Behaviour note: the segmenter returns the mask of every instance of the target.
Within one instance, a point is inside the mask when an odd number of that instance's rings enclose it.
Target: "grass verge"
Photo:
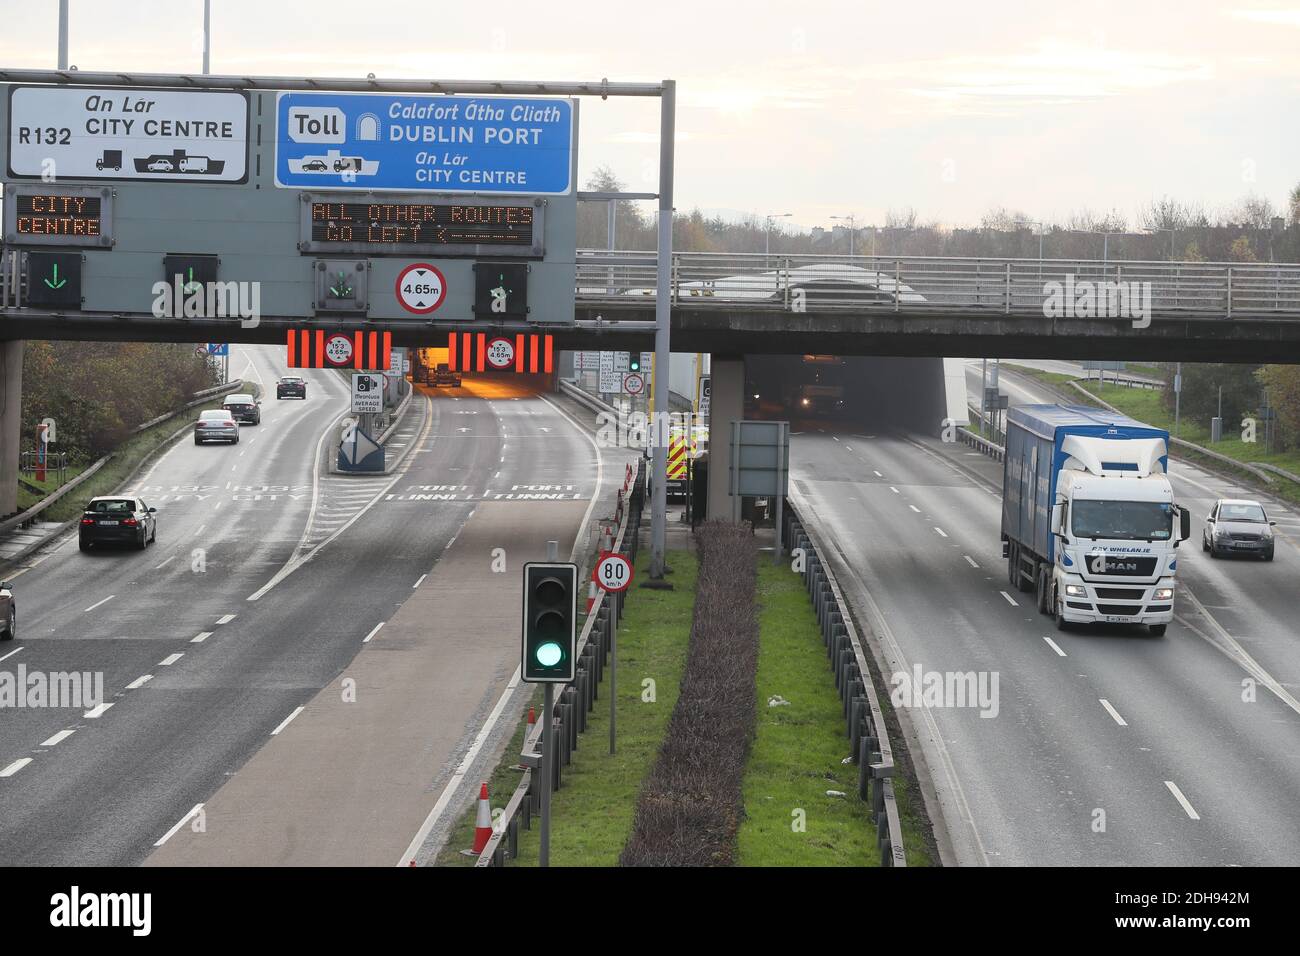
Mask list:
[[[857,765],[842,763],[850,751],[841,704],[813,608],[802,581],[786,564],[775,566],[764,560],[759,563],[758,582],[760,641],[757,683],[757,731],[743,785],[746,818],[739,831],[737,860],[742,866],[878,866],[880,857],[869,807],[857,797]],[[934,859],[926,839],[931,828],[913,799],[914,788],[902,773],[894,781],[909,866],[931,865]],[[890,729],[896,753],[901,752],[901,735]],[[768,706],[777,696],[790,704]],[[842,797],[828,795],[827,790],[846,794]]]
[[[672,551],[666,556],[674,589],[669,592],[632,587],[618,632],[617,754],[608,754],[609,717],[608,674],[571,764],[562,770],[561,787],[552,797],[551,866],[615,866],[629,834],[641,785],[657,755],[669,719],[676,704],[688,647],[694,602],[697,560],[691,551]],[[522,720],[489,784],[493,808],[505,806],[519,781],[519,772],[508,769],[518,761],[526,721]],[[472,805],[461,817],[435,865],[471,866],[475,860],[458,852],[473,845],[474,809]],[[520,830],[518,865],[538,865],[538,832],[536,817],[532,830]],[[637,581],[648,578],[649,548],[638,559]],[[541,691],[534,698],[540,713]]]

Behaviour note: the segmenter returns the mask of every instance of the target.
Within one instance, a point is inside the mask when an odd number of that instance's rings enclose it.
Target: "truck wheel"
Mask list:
[[[1008,555],[1008,581],[1014,588],[1017,584],[1018,580],[1017,566],[1018,560],[1017,546],[1013,544],[1009,546]]]
[[[1036,588],[1037,606],[1040,613],[1045,615],[1050,613],[1049,599],[1050,591],[1048,566],[1040,564],[1036,580]]]
[[[1165,635],[1167,628],[1167,624],[1162,623],[1160,624],[1153,624],[1148,626],[1151,636],[1160,637]]]
[[[1054,618],[1057,631],[1065,632],[1070,629],[1070,625],[1063,616],[1063,606],[1061,600],[1057,598],[1055,604]]]

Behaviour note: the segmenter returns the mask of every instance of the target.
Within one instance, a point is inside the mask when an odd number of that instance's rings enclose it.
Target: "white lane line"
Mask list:
[[[840,441],[839,437],[836,436],[832,436],[834,440],[838,442]]]
[[[1059,657],[1067,657],[1066,652],[1056,644],[1053,639],[1047,636],[1044,636],[1044,640],[1056,653]]]
[[[46,740],[42,742],[41,747],[51,747],[55,746],[72,735],[76,732],[75,728],[60,731]]]
[[[900,493],[898,489],[894,486],[890,486],[890,489],[892,493],[898,494]]]
[[[84,609],[84,613],[91,611],[106,603],[110,600],[112,600],[115,595],[109,595],[109,596]]]
[[[20,647],[3,656],[0,656],[0,662],[2,662],[22,651],[24,648]]]
[[[449,541],[446,547],[448,549],[454,544],[458,535],[454,535]]]
[[[413,585],[413,589],[417,589],[426,578],[427,577],[427,573],[421,575]]]
[[[222,502],[217,502],[214,506],[214,511],[219,510],[222,505]]]
[[[170,655],[161,661],[159,662],[159,666],[170,666],[184,656],[183,653],[178,652]]]
[[[1127,726],[1127,723],[1107,699],[1099,699],[1099,701],[1116,722],[1119,726]]]
[[[205,524],[199,526],[194,533],[194,536],[197,536],[205,530],[206,526]]]
[[[213,632],[201,632],[189,641],[191,643],[202,643],[211,636]]]
[[[1166,786],[1180,804],[1189,817],[1193,820],[1199,820],[1200,816],[1195,810],[1176,784],[1172,781],[1165,781]]]
[[[368,643],[378,632],[384,625],[385,622],[381,622],[375,626],[363,640],[363,643]]]
[[[920,509],[918,508],[914,505],[909,504],[909,508],[916,513],[920,513]]]
[[[999,593],[1007,600],[1010,605],[1014,607],[1019,607],[1018,602],[1013,599],[1006,591],[1000,591]]]
[[[10,764],[0,771],[0,778],[6,778],[11,776],[33,761],[31,757],[25,757],[17,760]]]
[[[970,565],[972,567],[976,569],[980,567],[972,557],[968,555],[962,555],[965,559]]]
[[[873,474],[877,477],[879,478],[883,478],[883,474],[877,470],[873,470]]]
[[[236,618],[236,614],[227,614],[218,619],[216,623],[219,625],[224,625]]]
[[[201,803],[196,805],[189,811],[162,837],[154,844],[155,848],[160,847],[166,843],[184,825],[202,811],[204,804]]]
[[[111,703],[101,703],[92,709],[83,713],[83,719],[95,719],[100,717],[115,704]]]
[[[164,567],[176,558],[176,555],[172,555],[172,556],[164,560],[163,562],[156,566],[156,570]]]
[[[280,734],[290,722],[296,718],[305,708],[305,706],[299,706],[274,729],[271,733],[272,737]]]
[[[947,538],[949,536],[939,527],[935,526],[934,529],[941,537]]]
[[[153,675],[147,674],[138,678],[126,686],[126,690],[134,690],[139,688],[152,679]]]

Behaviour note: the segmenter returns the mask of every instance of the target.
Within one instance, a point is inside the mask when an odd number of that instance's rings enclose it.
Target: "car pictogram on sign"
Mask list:
[[[395,292],[398,302],[406,311],[416,314],[428,314],[439,308],[446,296],[446,279],[439,269],[428,263],[414,263],[401,270],[396,282]]]

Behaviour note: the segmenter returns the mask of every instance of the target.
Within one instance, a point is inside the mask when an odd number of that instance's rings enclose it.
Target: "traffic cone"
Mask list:
[[[473,853],[477,855],[481,853],[493,834],[493,830],[487,783],[482,782],[477,807],[475,834],[473,848]]]
[[[593,580],[589,582],[589,593],[587,599],[586,611],[589,616],[591,612],[597,597],[597,587],[596,582]]]

